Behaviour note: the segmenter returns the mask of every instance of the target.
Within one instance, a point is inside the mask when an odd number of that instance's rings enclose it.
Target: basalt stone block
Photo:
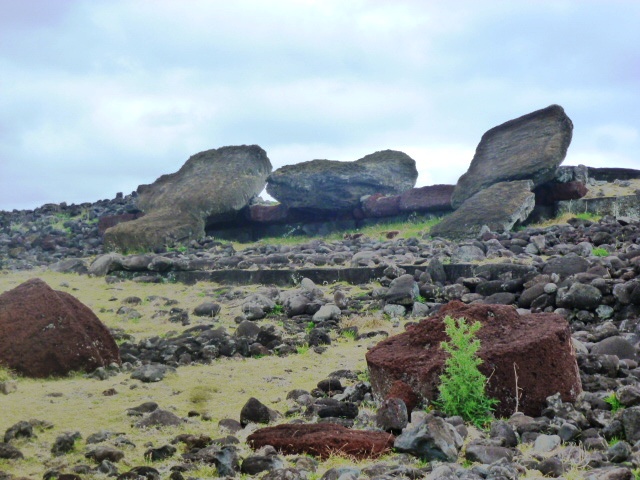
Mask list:
[[[395,195],[414,187],[418,174],[415,161],[405,153],[391,150],[386,150],[371,154],[353,162],[345,162],[329,160],[312,160],[282,167],[273,172],[268,179],[267,192],[281,203],[290,208],[302,209],[314,211],[351,211],[359,207],[361,197],[378,193],[386,195]]]
[[[70,294],[52,289],[42,280],[34,278],[0,295],[0,363],[25,376],[40,378],[65,375],[72,371],[92,371],[99,367],[105,367],[112,363],[120,363],[119,349],[109,330],[95,315],[90,309]]]
[[[446,316],[457,318],[464,317],[470,324],[478,320],[483,325],[476,335],[482,346],[477,355],[485,362],[479,368],[489,379],[487,390],[488,395],[498,400],[496,416],[509,416],[514,412],[517,402],[520,411],[532,416],[539,416],[546,403],[547,397],[560,392],[563,401],[574,401],[582,390],[576,358],[571,343],[571,332],[567,321],[559,315],[547,313],[519,315],[513,306],[478,304],[466,305],[458,301],[454,301],[442,307],[436,315],[407,328],[406,332],[384,340],[367,353],[366,358],[368,364],[373,392],[378,398],[386,398],[394,383],[399,380],[407,384],[421,397],[430,401],[438,398],[439,375],[443,372],[446,354],[439,345],[447,339],[443,321]],[[516,401],[516,391],[521,393]]]
[[[531,180],[537,186],[554,179],[557,168],[564,159],[572,138],[573,124],[562,108],[556,104],[509,121],[491,129],[483,135],[467,172],[460,177],[452,195],[452,207],[457,208],[476,193],[496,183],[521,180]]]
[[[510,231],[517,222],[524,222],[535,207],[535,196],[532,192],[533,182],[529,180],[496,183],[467,199],[458,209],[431,228],[430,235],[456,239],[478,237],[484,224],[492,231],[500,233]]]
[[[254,449],[258,449],[269,444],[282,453],[291,455],[308,454],[325,459],[333,455],[339,454],[352,457],[356,459],[376,458],[392,450],[395,438],[392,434],[381,432],[353,430],[336,424],[326,423],[319,424],[285,424],[260,429],[248,436],[247,443]]]
[[[146,214],[139,219],[119,224],[106,230],[104,237],[105,246],[110,249],[124,251],[161,249],[166,246],[204,237],[206,225],[236,218],[241,210],[249,204],[250,200],[261,192],[272,169],[271,164],[264,150],[256,145],[249,145],[224,147],[201,152],[190,157],[177,172],[159,177],[153,184],[138,186],[138,207]]]

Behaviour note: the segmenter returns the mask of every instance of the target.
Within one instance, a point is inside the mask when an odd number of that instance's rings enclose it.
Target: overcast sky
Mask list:
[[[554,103],[561,104],[574,123],[574,136],[564,164],[640,168],[640,1],[539,0],[533,1],[317,0],[0,0],[0,210],[33,208],[49,202],[77,203],[115,197],[116,192],[128,193],[166,173],[174,172],[195,152],[227,145],[258,144],[265,149],[274,167],[318,158],[351,161],[380,149],[402,150],[416,160],[419,172],[418,186],[455,182],[467,169],[481,135],[495,125]]]

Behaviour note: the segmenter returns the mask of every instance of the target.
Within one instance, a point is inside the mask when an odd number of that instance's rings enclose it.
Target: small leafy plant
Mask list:
[[[481,322],[475,322],[469,326],[464,318],[454,319],[448,315],[444,320],[446,333],[450,340],[441,343],[441,348],[450,355],[445,362],[444,372],[440,377],[439,397],[436,406],[449,416],[457,415],[479,427],[486,425],[492,418],[491,413],[497,400],[488,397],[485,390],[487,379],[479,370],[478,366],[482,364],[482,360],[476,355],[480,347],[480,342],[476,337],[476,333],[481,327]]]
[[[603,400],[611,406],[611,412],[614,413],[623,408],[624,408],[622,404],[620,402],[615,392],[613,392],[603,399]]]

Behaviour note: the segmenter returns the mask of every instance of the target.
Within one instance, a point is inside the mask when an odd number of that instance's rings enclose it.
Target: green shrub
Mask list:
[[[436,406],[449,416],[460,415],[463,419],[481,427],[492,419],[491,413],[497,400],[489,398],[485,391],[487,379],[479,370],[478,366],[482,364],[482,360],[476,355],[480,347],[480,341],[474,336],[481,327],[481,322],[476,322],[469,326],[464,318],[455,319],[448,316],[444,319],[446,333],[450,340],[441,343],[441,346],[449,355],[445,362],[444,372],[440,377],[439,397]]]

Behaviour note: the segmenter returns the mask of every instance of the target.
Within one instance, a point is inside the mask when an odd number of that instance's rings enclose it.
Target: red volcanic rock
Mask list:
[[[397,215],[400,213],[399,204],[400,199],[398,195],[391,196],[387,196],[380,194],[374,194],[367,197],[361,204],[365,217],[384,217]]]
[[[536,198],[536,204],[549,205],[559,201],[564,201],[578,199],[582,198],[588,193],[588,189],[583,182],[576,181],[564,183],[551,182],[546,183],[534,189],[534,191]]]
[[[392,450],[395,438],[392,434],[381,432],[352,430],[336,424],[326,423],[319,424],[285,424],[260,429],[248,436],[247,443],[254,449],[258,449],[269,444],[284,454],[310,454],[324,459],[336,454],[352,457],[357,459],[376,458]]]
[[[440,347],[441,342],[447,340],[443,320],[447,315],[456,318],[464,317],[470,323],[480,321],[483,325],[476,335],[482,345],[477,355],[485,361],[479,369],[489,378],[487,394],[499,401],[495,412],[497,416],[510,416],[516,409],[516,379],[519,393],[519,411],[532,416],[539,416],[546,403],[546,398],[558,392],[564,401],[574,401],[582,389],[575,354],[572,347],[569,324],[561,315],[547,313],[519,315],[513,306],[478,304],[466,305],[456,300],[442,307],[436,315],[408,328],[406,332],[383,341],[366,354],[373,392],[381,398],[387,398],[395,382],[401,380],[410,386],[417,395],[433,401],[438,395],[439,376],[442,372],[446,354]]]
[[[72,371],[91,371],[101,366],[106,366],[113,362],[120,363],[119,350],[107,327],[95,316],[91,310],[70,294],[51,289],[46,283],[39,279],[32,279],[0,295],[0,364],[10,368],[25,376],[41,378],[52,376],[65,375]]]
[[[397,381],[393,382],[385,398],[385,399],[396,398],[403,400],[407,408],[407,411],[410,413],[416,408],[420,401],[420,398],[416,394],[412,388],[404,382],[400,380],[395,380]]]
[[[426,211],[438,211],[451,209],[451,198],[455,185],[450,185],[441,184],[410,189],[404,192],[400,195],[400,199],[399,208],[401,212]]]
[[[267,223],[283,221],[287,219],[289,212],[289,208],[282,204],[278,204],[276,205],[251,205],[249,208],[249,220],[254,222]]]

